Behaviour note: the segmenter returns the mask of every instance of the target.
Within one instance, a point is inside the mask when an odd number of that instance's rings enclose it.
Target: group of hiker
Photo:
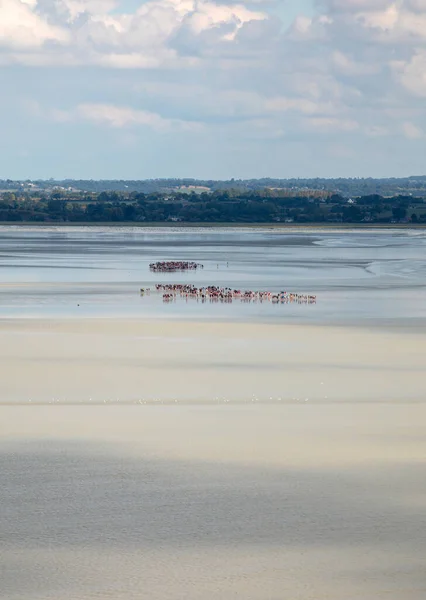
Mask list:
[[[163,261],[161,262],[152,263],[148,266],[152,272],[164,272],[168,273],[173,272],[180,272],[200,269],[204,268],[202,264],[194,262],[182,261]]]
[[[316,304],[317,299],[315,295],[295,293],[283,290],[279,292],[244,290],[231,287],[223,287],[215,285],[210,285],[198,287],[192,284],[182,284],[169,283],[155,285],[155,292],[162,295],[164,303],[174,302],[178,299],[193,300],[204,302],[220,302],[231,303],[235,301],[254,303],[270,302],[276,304]],[[189,261],[159,261],[149,265],[150,271],[157,273],[171,273],[189,271],[193,271],[204,268],[202,264]],[[151,288],[140,288],[141,296],[151,295]]]
[[[188,284],[156,284],[155,291],[162,294],[163,302],[171,302],[175,301],[179,298],[216,302],[232,302],[236,300],[243,302],[268,302],[286,304],[290,303],[305,304],[316,304],[316,295],[301,294],[285,291],[276,292],[264,291],[258,291],[234,289],[229,287],[210,286],[198,287]],[[141,295],[150,294],[150,288],[140,288]]]

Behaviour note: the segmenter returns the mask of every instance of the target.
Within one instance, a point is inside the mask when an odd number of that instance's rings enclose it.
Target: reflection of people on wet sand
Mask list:
[[[163,293],[163,298],[164,302],[169,302],[174,301],[178,298],[200,300],[204,302],[208,300],[211,302],[232,302],[237,299],[243,302],[271,302],[275,304],[288,304],[292,303],[301,304],[316,304],[317,299],[315,295],[302,294],[284,291],[274,294],[268,291],[254,291],[248,290],[244,291],[227,287],[209,286],[199,288],[189,284],[158,284],[154,287],[158,293]],[[141,295],[150,294],[150,289],[141,288]]]

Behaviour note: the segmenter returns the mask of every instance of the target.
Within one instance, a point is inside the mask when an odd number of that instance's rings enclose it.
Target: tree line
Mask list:
[[[424,198],[400,195],[388,197],[375,194],[359,196],[349,199],[341,195],[317,190],[311,193],[293,194],[287,190],[266,189],[244,191],[233,189],[199,193],[191,192],[153,193],[105,191],[98,193],[89,193],[54,191],[50,194],[19,192],[3,192],[0,196],[0,222],[89,223],[159,223],[163,222],[208,223],[381,223],[426,223],[426,202]]]

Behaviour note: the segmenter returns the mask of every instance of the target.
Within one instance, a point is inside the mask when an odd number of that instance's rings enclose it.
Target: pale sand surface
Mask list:
[[[2,403],[17,402],[152,402],[161,401],[168,402],[299,401],[422,401],[424,397],[424,360],[426,344],[424,335],[390,331],[320,326],[294,326],[283,324],[261,324],[122,319],[65,319],[61,320],[0,320],[0,359],[2,367],[0,382],[0,398]]]
[[[420,404],[348,403],[195,407],[191,406],[0,406],[0,488],[2,545],[0,567],[0,600],[232,600],[423,600],[426,592],[426,579],[424,571],[426,478],[424,474],[426,405]]]
[[[426,594],[426,578],[424,573],[426,480],[424,469],[426,406],[424,399],[424,335],[391,331],[328,327],[122,319],[38,320],[1,320],[0,325],[0,531],[1,537],[0,600],[381,600],[423,600]]]

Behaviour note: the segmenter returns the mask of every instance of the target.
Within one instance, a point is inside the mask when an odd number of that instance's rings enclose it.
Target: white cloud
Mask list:
[[[267,18],[266,14],[249,8],[242,3],[229,5],[207,0],[152,0],[141,2],[138,10],[130,14],[118,13],[119,4],[113,0],[0,0],[0,38],[3,64],[11,63],[34,64],[26,52],[16,53],[17,48],[38,49],[37,64],[57,64],[59,56],[73,55],[75,64],[85,65],[92,64],[117,68],[146,68],[170,65],[176,53],[172,48],[173,37],[182,29],[195,37],[218,30],[222,27],[226,28],[219,39],[232,42],[241,28],[247,23]],[[62,44],[62,49],[56,47],[53,52],[50,44],[53,41]],[[64,60],[65,64],[69,64],[69,60]]]
[[[413,11],[414,12],[421,13],[426,12],[426,0],[407,0],[407,7],[408,9]]]
[[[381,137],[389,135],[389,130],[385,127],[383,127],[379,125],[369,125],[364,128],[364,129],[366,136],[374,138]]]
[[[393,63],[394,72],[401,83],[408,91],[417,96],[426,96],[426,50],[420,49],[412,56],[410,60],[404,61],[400,61]]]
[[[330,11],[335,12],[357,12],[361,10],[370,11],[382,10],[387,8],[390,4],[389,0],[326,0],[325,3],[328,7]]]
[[[1,0],[0,7],[0,47],[12,49],[14,51],[21,48],[41,47],[46,42],[54,42],[63,43],[69,40],[69,33],[64,29],[58,27],[52,26],[35,12],[36,4],[32,2],[26,2],[22,0]]]
[[[282,112],[293,111],[307,115],[326,114],[335,113],[337,109],[336,105],[331,102],[317,102],[309,98],[291,97],[273,97],[265,101],[265,109],[272,112]]]
[[[305,120],[305,127],[309,130],[315,130],[326,133],[353,132],[359,129],[359,124],[355,120],[349,119],[344,119],[329,117],[313,117]]]
[[[424,137],[424,134],[422,130],[411,122],[405,122],[402,126],[402,130],[405,137],[409,139],[419,139]]]
[[[144,110],[137,110],[129,107],[117,106],[105,104],[79,104],[76,108],[69,110],[53,110],[50,115],[56,122],[83,121],[88,121],[95,124],[108,126],[116,129],[129,128],[141,126],[146,127],[160,133],[187,131],[199,132],[203,129],[199,123],[177,119],[164,118],[159,114]]]
[[[207,130],[216,131],[234,128],[235,135],[243,137],[245,129],[257,138],[330,134],[378,140],[393,135],[412,140],[421,138],[426,130],[426,116],[422,101],[426,94],[426,0],[324,0],[316,2],[317,10],[308,16],[300,14],[289,29],[282,27],[276,13],[268,3],[215,0],[141,0],[133,12],[120,12],[120,0],[0,0],[0,65],[63,68],[64,74],[85,71],[74,67],[93,67],[94,78],[114,73],[115,82],[89,94],[81,87],[74,109],[60,112],[55,105],[45,109],[58,120],[88,122],[117,129],[147,128],[154,132],[197,131],[203,122]],[[66,99],[56,101],[57,106],[68,104]]]
[[[380,70],[380,64],[373,62],[369,63],[362,61],[357,61],[340,50],[336,50],[332,55],[332,60],[336,71],[346,76],[369,75],[377,74]]]

